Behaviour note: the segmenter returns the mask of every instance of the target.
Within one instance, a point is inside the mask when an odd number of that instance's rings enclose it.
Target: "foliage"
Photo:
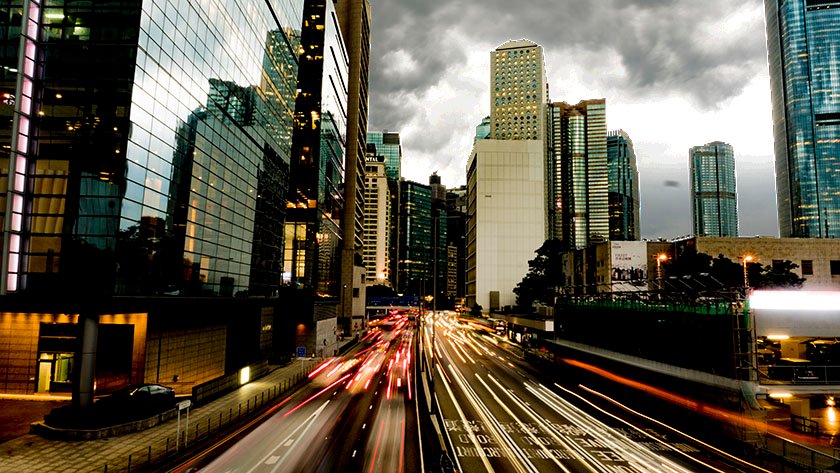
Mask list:
[[[541,302],[547,305],[553,305],[557,287],[561,285],[563,280],[562,267],[562,256],[566,248],[559,239],[548,239],[536,252],[537,256],[529,262],[529,271],[513,290],[517,297],[517,305],[521,307],[531,307],[536,302]]]
[[[482,315],[482,310],[483,310],[482,306],[478,304],[474,304],[470,311],[470,315],[474,317],[481,317]]]
[[[688,249],[675,260],[663,263],[663,272],[667,277],[666,288],[697,294],[705,291],[738,290],[744,288],[744,268],[742,263],[733,261],[721,255],[714,258],[707,254],[697,252],[695,249]],[[805,280],[792,271],[798,266],[787,260],[774,265],[764,266],[757,262],[747,263],[747,277],[750,287],[757,288],[799,288]]]
[[[378,285],[373,285],[366,288],[366,298],[391,297],[395,297],[396,293],[393,289],[385,285],[377,284]]]

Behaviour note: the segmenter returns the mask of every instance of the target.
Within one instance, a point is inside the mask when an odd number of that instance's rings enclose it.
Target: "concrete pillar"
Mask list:
[[[78,323],[80,327],[80,349],[77,357],[78,369],[78,379],[73,394],[73,405],[78,407],[85,408],[92,406],[94,399],[94,388],[97,344],[98,336],[99,316],[96,314],[80,314]]]

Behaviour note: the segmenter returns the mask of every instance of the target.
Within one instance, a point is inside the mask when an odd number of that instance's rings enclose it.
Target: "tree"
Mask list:
[[[778,263],[766,266],[756,263],[750,266],[756,266],[756,270],[752,272],[752,268],[748,268],[748,274],[751,286],[761,289],[772,288],[801,288],[806,278],[799,277],[793,270],[799,266],[787,260]],[[757,278],[753,275],[757,272]]]
[[[393,289],[385,285],[378,284],[367,287],[366,292],[366,298],[389,297],[395,297],[396,293]]]
[[[537,255],[534,259],[529,261],[529,270],[522,280],[513,290],[517,297],[517,305],[521,307],[531,307],[536,302],[541,302],[548,305],[553,305],[557,287],[561,285],[563,280],[562,256],[566,249],[565,245],[558,239],[550,239],[545,241],[541,247],[535,251]]]

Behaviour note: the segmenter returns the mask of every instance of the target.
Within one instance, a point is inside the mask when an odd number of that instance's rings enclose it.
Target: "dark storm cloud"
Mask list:
[[[763,22],[753,17],[744,27],[715,34],[724,25],[723,20],[747,8],[760,8],[761,0],[734,2],[730,0],[710,0],[699,2],[684,0],[587,0],[570,1],[544,0],[487,0],[480,2],[464,0],[384,0],[373,2],[370,114],[371,126],[399,129],[423,111],[405,104],[425,90],[437,84],[451,65],[463,63],[471,49],[470,41],[500,44],[508,39],[528,38],[542,45],[548,55],[556,52],[573,63],[576,55],[618,57],[624,73],[618,81],[612,76],[609,84],[593,84],[593,88],[619,89],[630,96],[649,97],[676,92],[705,109],[713,108],[722,101],[739,94],[748,81],[765,66]],[[554,76],[563,76],[563,64],[547,64]],[[413,67],[393,67],[395,56],[408,61]],[[468,41],[453,44],[450,33],[454,30]],[[551,84],[553,90],[563,84]]]

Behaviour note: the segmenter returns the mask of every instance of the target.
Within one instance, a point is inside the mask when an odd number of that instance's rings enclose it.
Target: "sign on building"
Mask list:
[[[611,282],[613,291],[638,291],[647,289],[647,242],[641,241],[611,241]]]

